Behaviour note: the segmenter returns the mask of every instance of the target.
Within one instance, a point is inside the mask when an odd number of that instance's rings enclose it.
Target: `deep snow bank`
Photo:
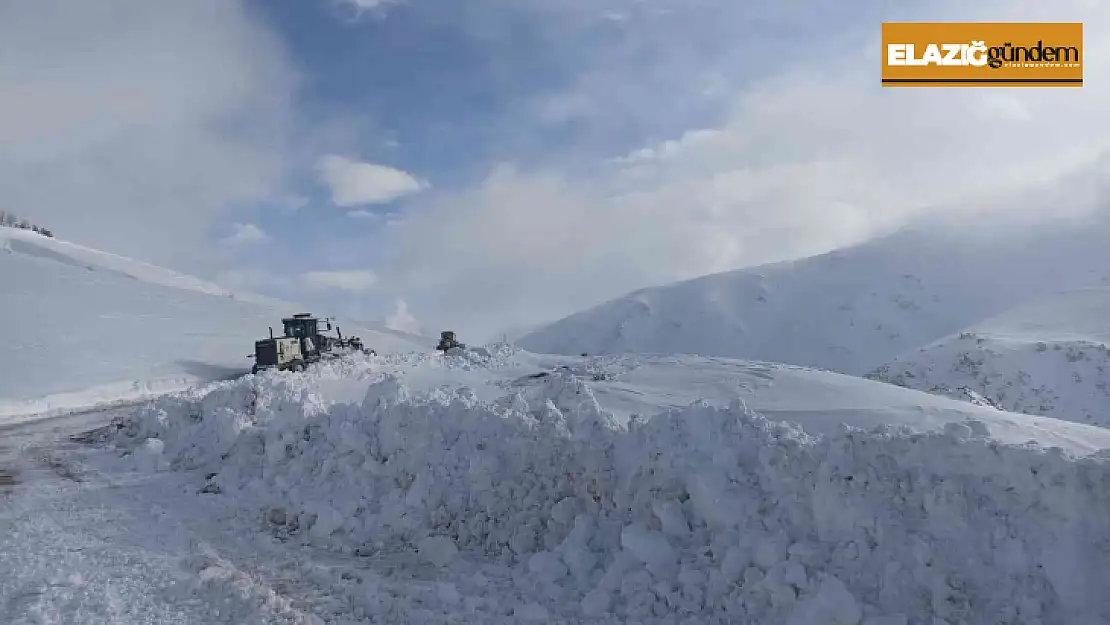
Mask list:
[[[254,376],[157,402],[137,413],[115,438],[144,469],[194,469],[212,478],[206,490],[240,498],[257,517],[308,543],[361,552],[416,552],[428,562],[473,583],[477,576],[459,562],[496,562],[516,570],[516,590],[533,603],[518,615],[560,619],[606,616],[643,622],[748,622],[789,624],[1095,623],[1110,621],[1110,596],[1103,591],[1110,576],[1110,466],[1105,459],[1073,457],[1058,450],[998,444],[957,423],[942,433],[914,434],[885,427],[869,432],[847,428],[819,439],[752,413],[738,402],[726,408],[695,405],[619,426],[580,379],[557,372],[519,394],[484,403],[466,388],[415,395],[389,373],[376,376],[360,402],[329,403],[298,376]]]

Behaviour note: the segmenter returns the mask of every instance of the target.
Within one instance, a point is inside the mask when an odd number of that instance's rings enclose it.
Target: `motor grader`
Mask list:
[[[322,333],[320,325],[322,321],[328,331],[333,329],[332,318],[318,318],[309,313],[298,313],[290,317],[282,319],[284,336],[275,337],[271,326],[269,338],[259,340],[255,342],[253,373],[268,369],[295,371],[302,371],[309,365],[323,359],[337,357],[343,353],[357,351],[376,355],[375,350],[365,348],[360,338],[356,336],[344,338],[337,324],[334,328],[337,336],[332,337]]]

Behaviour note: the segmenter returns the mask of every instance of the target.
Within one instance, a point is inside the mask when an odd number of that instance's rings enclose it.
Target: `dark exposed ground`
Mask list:
[[[61,477],[80,482],[80,476],[67,465],[44,451],[54,443],[65,440],[74,443],[91,443],[105,427],[111,427],[112,420],[129,412],[134,405],[82,412],[9,425],[0,425],[0,494],[7,494],[30,481],[37,472],[49,471]]]

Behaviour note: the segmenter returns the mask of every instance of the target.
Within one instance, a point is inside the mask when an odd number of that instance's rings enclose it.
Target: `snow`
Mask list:
[[[86,457],[91,450],[71,442],[53,440],[76,422],[91,428],[120,415],[120,410],[69,416],[4,428],[0,441],[19,440],[22,453],[16,457],[0,448],[0,466],[7,467],[14,460],[21,463],[20,483],[14,493],[0,493],[0,552],[3,556],[4,574],[0,576],[0,604],[4,622],[19,625],[34,623],[310,623],[321,625],[326,621],[292,606],[291,594],[304,601],[297,582],[280,578],[291,572],[308,576],[313,570],[241,525],[219,523],[229,512],[212,498],[181,496],[190,492],[184,480],[164,473],[156,482],[127,474],[103,472],[100,454]],[[55,428],[60,421],[68,424],[67,428]]]
[[[430,341],[387,330],[354,329],[379,355],[352,355],[297,373],[246,374],[252,341],[293,311],[288,304],[232,294],[193,278],[21,231],[0,231],[0,317],[15,358],[0,379],[0,547],[7,574],[0,576],[0,605],[8,622],[358,623],[362,622],[843,625],[1109,623],[1110,436],[1096,391],[1106,349],[1108,289],[1054,290],[1098,281],[1109,266],[1097,229],[1059,230],[987,243],[965,232],[942,242],[918,230],[835,254],[651,290],[542,330],[525,341],[547,342],[566,353],[532,353],[504,343],[435,353]],[[1000,387],[1055,402],[1040,415],[998,409]],[[991,384],[975,386],[944,370],[966,350]],[[884,373],[922,382],[923,391],[847,374],[893,361]],[[940,382],[973,387],[950,397],[924,391]],[[42,418],[95,404],[118,406],[102,412]],[[63,435],[104,425],[79,443]]]
[[[790,625],[920,623],[1092,623],[1110,620],[1110,602],[1097,586],[1110,575],[1103,547],[1110,538],[1108,515],[1110,430],[994,410],[893,386],[805,368],[705,358],[640,356],[585,359],[534,355],[495,345],[487,349],[346,359],[303,374],[263,373],[156,400],[137,410],[110,439],[107,470],[189,481],[232,510],[241,528],[250,522],[297,549],[364,561],[360,582],[329,591],[359,619],[436,622],[761,623]],[[415,612],[417,605],[443,610],[443,621]],[[776,420],[786,414],[800,417],[801,426]]]
[[[908,426],[923,431],[940,431],[951,422],[964,423],[975,430],[986,428],[995,439],[1018,445],[1032,439],[1078,452],[1092,451],[1104,444],[1105,430],[1063,421],[1001,411],[852,376],[790,365],[709,357],[624,354],[589,358],[538,355],[503,347],[491,358],[473,353],[441,359],[426,355],[392,357],[389,364],[411,390],[427,391],[464,385],[480,399],[491,403],[513,393],[520,393],[531,402],[542,402],[553,396],[561,406],[583,402],[576,386],[556,374],[564,371],[589,382],[594,397],[621,427],[636,415],[649,416],[668,409],[682,409],[700,400],[723,406],[736,399],[768,419],[795,422],[812,435],[833,434],[845,423],[868,429],[884,425]],[[343,370],[336,378],[314,382],[319,392],[338,401],[358,401],[367,374]],[[444,378],[443,366],[451,369],[449,378]],[[354,385],[343,379],[358,380]]]
[[[645,288],[547,325],[515,341],[528,351],[570,355],[628,353],[693,354],[783,362],[863,375],[907,352],[919,348],[1015,306],[1064,290],[1110,283],[1110,222],[1095,220],[1046,223],[1015,229],[967,218],[959,230],[950,224],[916,226],[852,247],[804,259],[715,274],[659,287]]]
[[[418,553],[431,564],[437,567],[442,567],[448,565],[458,553],[458,549],[454,541],[445,536],[430,536],[421,540],[418,546]],[[338,519],[339,523],[327,525],[325,530],[317,531],[316,536],[320,538],[326,538],[336,531],[342,523],[344,519]],[[312,529],[316,530],[320,524],[319,516],[313,523]]]
[[[1110,365],[1110,289],[1090,288],[1062,292],[1033,301],[976,324],[915,351],[903,355],[873,372],[868,377],[904,386],[984,403],[1015,412],[1043,415],[1110,428],[1110,391],[1107,387],[1107,370]]]
[[[280,326],[280,319],[302,309],[249,294],[230,293],[213,284],[153,266],[18,229],[0,228],[0,291],[3,295],[0,324],[4,328],[6,363],[0,370],[0,423],[86,408],[142,400],[207,381],[249,373],[254,340],[266,336],[268,326]],[[394,332],[383,332],[342,324],[345,334],[361,335],[366,345],[380,351],[421,349],[417,340]]]
[[[48,260],[78,268],[101,273],[110,273],[147,283],[218,296],[231,296],[232,292],[213,283],[143,262],[97,250],[58,239],[45,237],[26,230],[3,228],[0,232],[0,249],[8,253]],[[242,299],[273,304],[281,302],[251,294],[237,294]]]

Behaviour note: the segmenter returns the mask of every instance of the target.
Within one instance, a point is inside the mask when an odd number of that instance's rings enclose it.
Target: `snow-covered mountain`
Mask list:
[[[137,398],[185,387],[199,381],[231,376],[250,369],[254,340],[266,336],[268,326],[280,326],[280,318],[302,310],[299,306],[253,295],[234,293],[215,284],[155,266],[19,229],[0,228],[0,317],[5,355],[0,377],[0,420]],[[416,348],[418,344],[400,335],[344,324],[344,334],[359,334],[367,345],[381,351]]]
[[[900,357],[870,373],[867,377],[921,390],[962,398],[970,393],[1006,410],[1049,416],[1110,427],[1110,289],[1092,288],[1069,291],[1033,301],[981,322]]]
[[[1110,223],[1092,220],[982,229],[973,221],[963,229],[949,225],[912,227],[863,244],[804,259],[738,270],[641,290],[565,318],[525,336],[516,343],[533,352],[568,354],[600,354],[630,352],[683,353],[756,359],[805,365],[861,375],[899,356],[1019,304],[1060,290],[1103,284],[1110,280]]]

